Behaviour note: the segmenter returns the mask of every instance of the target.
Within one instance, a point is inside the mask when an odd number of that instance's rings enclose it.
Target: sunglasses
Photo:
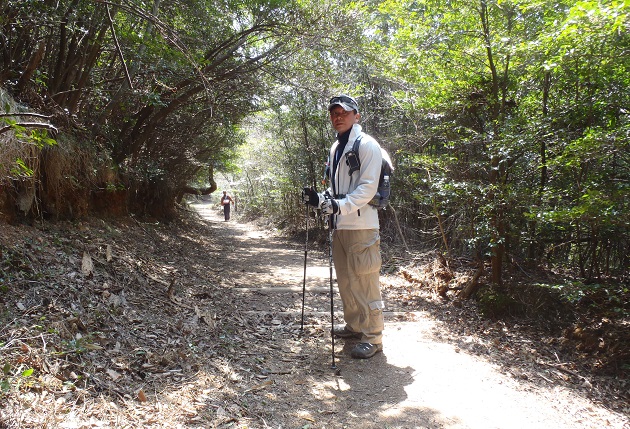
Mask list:
[[[335,118],[340,117],[344,118],[350,115],[353,111],[348,111],[342,110],[338,112],[332,111],[331,109],[330,114],[331,119],[337,119]]]
[[[329,104],[337,103],[339,102],[346,103],[350,104],[354,106],[357,106],[357,102],[353,99],[349,97],[345,96],[337,96],[332,98],[331,97]]]

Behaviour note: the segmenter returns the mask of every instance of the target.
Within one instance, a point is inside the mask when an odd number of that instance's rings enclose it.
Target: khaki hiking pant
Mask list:
[[[379,278],[381,265],[380,244],[380,238],[378,229],[368,229],[364,230],[334,230],[332,243],[334,263],[340,295],[343,304],[344,318],[348,329],[362,333],[362,342],[368,342],[374,344],[382,344],[382,332],[384,328],[384,321],[383,314],[384,304],[381,296]]]

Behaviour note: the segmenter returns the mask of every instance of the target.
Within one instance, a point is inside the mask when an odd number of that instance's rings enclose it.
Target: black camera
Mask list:
[[[360,162],[357,151],[350,151],[346,153],[346,163],[349,167],[349,175],[351,175],[356,171],[360,169]]]

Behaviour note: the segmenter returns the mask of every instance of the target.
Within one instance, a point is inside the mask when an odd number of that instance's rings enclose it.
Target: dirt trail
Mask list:
[[[495,359],[500,351],[500,344],[487,344],[472,335],[459,338],[456,343],[443,334],[450,329],[418,305],[394,302],[387,309],[383,353],[365,361],[351,359],[348,352],[353,343],[336,341],[335,357],[338,371],[332,371],[328,289],[329,285],[328,259],[322,251],[310,250],[307,270],[306,325],[303,335],[299,331],[303,272],[303,244],[289,242],[236,220],[225,223],[214,205],[199,203],[193,206],[222,240],[224,264],[221,285],[235,293],[234,311],[243,321],[243,330],[250,329],[257,340],[244,342],[246,350],[235,349],[236,353],[251,355],[258,366],[260,381],[246,391],[247,400],[265,412],[258,427],[281,428],[356,428],[542,429],[630,428],[628,416],[610,411],[589,399],[588,390],[555,383],[542,373],[534,380],[523,375],[519,369],[496,364]],[[384,288],[389,291],[401,286],[398,278],[382,276]],[[341,302],[335,294],[336,315],[340,316]],[[485,353],[470,353],[475,347],[485,349]]]

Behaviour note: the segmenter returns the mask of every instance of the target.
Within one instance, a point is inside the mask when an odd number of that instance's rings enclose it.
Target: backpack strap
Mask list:
[[[347,164],[350,168],[348,174],[351,176],[356,171],[360,170],[361,164],[359,156],[359,147],[362,139],[362,135],[359,135],[355,140],[353,144],[352,149],[345,154]]]
[[[362,135],[360,134],[355,140],[353,144],[352,151],[357,153],[358,156],[358,154],[360,143],[361,143]]]

